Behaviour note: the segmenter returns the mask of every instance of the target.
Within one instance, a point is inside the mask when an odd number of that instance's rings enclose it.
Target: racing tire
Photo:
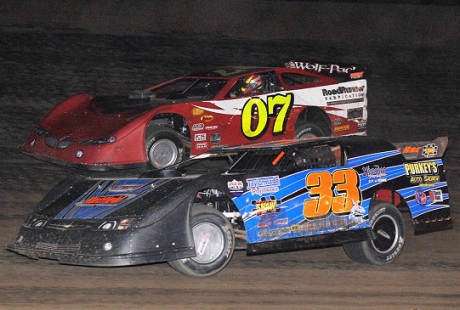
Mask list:
[[[179,162],[184,159],[185,148],[179,135],[175,130],[167,127],[160,127],[150,131],[146,140],[146,153],[148,162],[150,166],[157,169],[161,169]]]
[[[401,253],[405,243],[405,229],[403,217],[396,207],[389,203],[381,202],[371,208],[370,215],[370,222],[372,233],[372,239],[358,242],[346,243],[343,246],[345,252],[349,258],[357,262],[378,265],[385,265],[394,261]]]
[[[312,123],[304,123],[302,124],[296,128],[295,134],[295,138],[306,138],[323,137],[326,135],[325,134],[321,128],[317,125]]]
[[[213,275],[225,268],[230,261],[234,252],[235,244],[235,235],[231,224],[221,212],[213,208],[202,205],[193,207],[191,217],[191,222],[193,237],[195,245],[196,256],[172,261],[168,262],[170,266],[180,273],[190,276],[197,277],[205,277]]]

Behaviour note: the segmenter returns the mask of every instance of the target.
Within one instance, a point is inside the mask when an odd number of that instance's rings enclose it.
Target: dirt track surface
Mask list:
[[[264,41],[234,41],[228,38],[176,35],[172,37],[153,35],[143,37],[75,34],[69,33],[0,33],[0,133],[2,137],[0,148],[1,177],[0,182],[0,309],[48,309],[58,307],[64,309],[137,309],[142,308],[181,309],[301,309],[460,309],[460,130],[458,116],[460,109],[460,73],[459,51],[446,48],[390,46],[365,46],[319,45],[312,42]],[[17,149],[35,123],[56,103],[77,92],[115,93],[141,89],[168,78],[208,65],[240,64],[245,65],[273,65],[289,59],[312,59],[369,64],[374,69],[369,81],[369,135],[385,137],[394,142],[424,140],[443,135],[449,136],[449,148],[445,160],[449,183],[454,230],[413,237],[409,221],[406,245],[401,256],[391,265],[383,267],[366,266],[350,261],[340,247],[260,256],[247,257],[244,252],[236,252],[229,266],[216,276],[203,279],[190,278],[177,273],[166,264],[119,268],[90,268],[59,265],[56,261],[35,261],[7,251],[4,246],[13,240],[19,227],[36,204],[57,181],[74,172],[29,158],[19,153]]]

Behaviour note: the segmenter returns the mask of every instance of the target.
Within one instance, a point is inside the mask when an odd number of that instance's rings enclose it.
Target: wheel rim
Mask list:
[[[162,168],[166,167],[175,163],[178,157],[178,149],[176,145],[173,141],[166,139],[162,139],[153,144],[149,151],[149,159],[152,165],[156,168]]]
[[[399,234],[399,229],[396,222],[392,217],[388,216],[382,216],[375,222],[373,226],[373,230],[376,236],[376,238],[372,242],[374,247],[378,252],[383,253],[387,253],[391,251],[397,243],[397,239]]]
[[[196,249],[196,257],[191,258],[198,263],[202,264],[206,264],[215,261],[220,255],[224,249],[225,241],[224,235],[220,228],[216,225],[211,223],[201,223],[193,226],[193,233],[194,241]]]

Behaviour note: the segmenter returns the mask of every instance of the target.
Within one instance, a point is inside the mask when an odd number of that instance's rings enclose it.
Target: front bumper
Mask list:
[[[41,137],[35,133],[31,133],[23,144],[19,149],[22,153],[43,161],[59,165],[86,170],[97,171],[104,171],[134,168],[144,170],[147,168],[147,159],[143,158],[144,154],[143,150],[131,144],[125,145],[126,142],[131,143],[129,139],[125,139],[126,141],[118,141],[114,143],[101,144],[97,145],[85,145],[74,142],[65,147],[60,148],[56,147],[59,141],[54,145],[48,145],[46,141],[47,137]]]
[[[22,153],[26,155],[42,161],[61,166],[81,170],[100,172],[120,170],[129,170],[146,171],[150,168],[147,162],[142,163],[122,164],[94,164],[78,163],[59,159],[55,158],[45,155],[37,153],[32,153],[22,147],[18,148]]]
[[[106,267],[136,265],[162,262],[195,256],[195,249],[179,239],[175,241],[167,238],[161,238],[162,234],[156,234],[151,228],[147,228],[125,231],[98,231],[87,229],[52,229],[46,228],[40,229],[22,226],[15,241],[7,246],[8,250],[33,259],[45,259],[58,260],[60,264]]]

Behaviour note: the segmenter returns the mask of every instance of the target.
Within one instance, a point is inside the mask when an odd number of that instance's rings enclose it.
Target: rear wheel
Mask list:
[[[151,130],[146,141],[146,153],[149,164],[154,168],[159,169],[175,164],[183,160],[184,154],[184,146],[178,134],[173,129],[166,127],[159,127]]]
[[[195,246],[196,256],[188,258],[170,261],[169,265],[179,272],[189,276],[200,277],[210,276],[219,272],[229,263],[233,254],[235,245],[235,238],[232,226],[223,214],[213,208],[205,206],[197,206],[192,209],[192,217],[191,221],[193,237]]]
[[[302,124],[296,128],[295,134],[295,138],[308,138],[321,137],[325,136],[325,135],[323,131],[318,125],[311,123],[304,123]]]
[[[395,260],[401,253],[405,242],[405,229],[402,215],[396,207],[389,203],[381,202],[371,208],[370,216],[370,220],[373,238],[365,241],[344,244],[343,247],[346,253],[352,260],[363,263],[367,263],[377,265],[383,265],[388,264]]]

